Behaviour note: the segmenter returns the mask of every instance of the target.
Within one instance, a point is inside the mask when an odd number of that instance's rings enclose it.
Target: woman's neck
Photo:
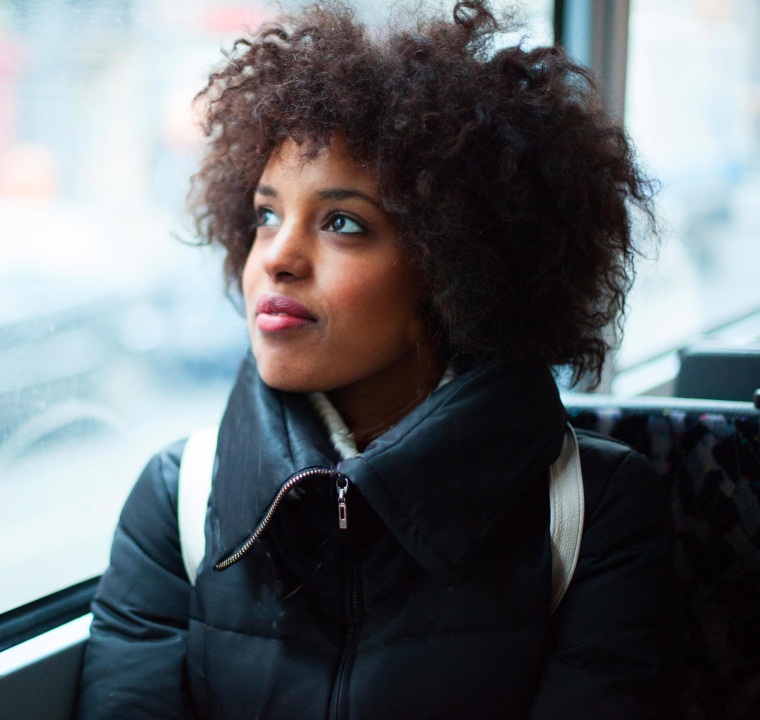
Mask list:
[[[355,384],[326,393],[328,397],[347,425],[360,452],[373,440],[394,425],[430,395],[437,386],[443,374],[445,365],[437,355],[433,344],[421,343],[417,350],[405,363],[394,365],[392,370],[378,373]]]

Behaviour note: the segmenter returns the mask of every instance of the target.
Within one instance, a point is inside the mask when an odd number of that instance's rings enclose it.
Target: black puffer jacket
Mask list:
[[[249,359],[243,366],[220,430],[218,464],[207,522],[207,552],[195,590],[188,585],[180,554],[175,514],[180,444],[153,458],[127,502],[115,535],[111,562],[93,604],[94,619],[80,692],[79,718],[350,718],[354,719],[489,718],[568,720],[669,718],[676,621],[669,512],[659,480],[645,460],[620,444],[587,434],[579,436],[586,497],[586,522],[579,564],[570,589],[550,622],[550,558],[547,467],[559,454],[566,417],[550,373],[495,365],[481,367],[450,382],[354,459],[339,462],[307,397],[267,389]],[[265,532],[240,561],[217,573],[211,567],[244,545],[286,480],[307,467],[336,468],[348,478],[349,531],[339,531],[335,479],[318,474],[280,504]]]

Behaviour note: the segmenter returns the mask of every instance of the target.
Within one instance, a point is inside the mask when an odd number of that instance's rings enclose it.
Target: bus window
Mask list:
[[[625,123],[651,173],[663,182],[658,204],[664,240],[659,258],[643,264],[631,298],[631,311],[618,364],[623,371],[649,358],[677,348],[710,331],[760,311],[760,283],[756,280],[760,259],[760,123],[760,57],[756,51],[760,36],[760,5],[754,0],[713,1],[709,0],[632,0],[630,6]],[[749,332],[749,324],[732,326],[743,336]],[[760,323],[755,323],[754,336],[760,335]]]
[[[244,25],[261,23],[269,10],[253,4],[106,1],[97,3],[37,2],[5,4],[0,12],[0,202],[0,430],[0,569],[3,573],[0,612],[103,572],[117,513],[138,473],[153,451],[199,426],[218,422],[230,381],[246,346],[244,324],[225,297],[218,254],[181,243],[194,237],[181,214],[201,135],[195,125],[190,103],[222,47],[230,44]]]

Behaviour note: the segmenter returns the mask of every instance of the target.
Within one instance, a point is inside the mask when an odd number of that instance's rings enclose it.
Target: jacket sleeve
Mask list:
[[[81,720],[100,718],[139,720],[145,718],[193,718],[186,687],[185,660],[190,590],[181,558],[176,511],[178,468],[182,445],[177,445],[153,458],[140,477],[124,506],[113,540],[110,565],[103,577],[92,604],[93,620],[80,683],[77,716]]]
[[[675,718],[679,629],[672,520],[662,482],[647,459],[619,445],[602,441],[586,445],[581,455],[586,499],[586,516],[579,560],[573,580],[552,621],[549,655],[529,720],[650,720]]]

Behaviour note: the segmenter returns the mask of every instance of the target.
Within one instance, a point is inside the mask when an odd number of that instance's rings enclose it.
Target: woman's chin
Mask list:
[[[321,389],[312,374],[300,371],[292,366],[280,362],[272,363],[257,358],[257,368],[259,375],[264,383],[271,388],[279,391],[305,393],[311,392]]]

